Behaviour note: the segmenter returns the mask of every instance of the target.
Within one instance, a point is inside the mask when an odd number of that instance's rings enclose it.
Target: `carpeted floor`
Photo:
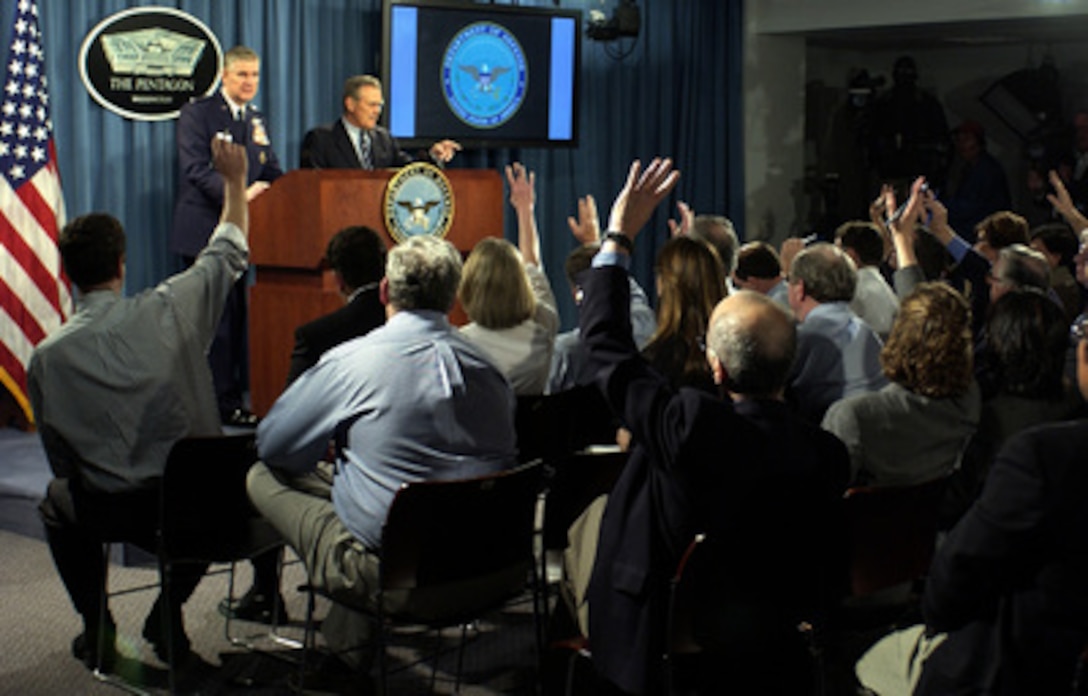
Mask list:
[[[22,696],[68,694],[117,694],[117,689],[96,682],[91,673],[69,654],[70,641],[82,628],[55,571],[46,545],[42,541],[0,530],[0,618],[0,693]],[[190,686],[190,692],[204,694],[288,694],[297,677],[297,669],[283,660],[233,647],[224,637],[224,620],[215,607],[226,592],[228,579],[226,571],[207,575],[185,608],[186,626],[195,650],[206,663]],[[480,623],[465,652],[463,693],[467,695],[530,694],[535,692],[536,675],[531,604],[527,599]],[[111,599],[111,609],[118,623],[118,646],[124,657],[120,672],[165,693],[166,671],[139,634],[157,589],[125,594]],[[409,628],[397,631],[390,653],[392,668],[402,667],[432,647],[436,635]],[[305,608],[305,596],[291,591],[305,580],[300,564],[286,567],[283,586],[292,622],[281,633],[300,639]],[[305,694],[373,693],[371,689],[339,673],[309,675]],[[396,672],[390,680],[390,694],[430,693],[430,662]],[[447,652],[439,659],[438,682],[434,693],[451,693],[457,630],[447,630],[441,640]],[[155,569],[112,566],[110,572],[111,591],[157,581]],[[294,657],[298,654],[262,638],[258,644],[281,657]],[[262,625],[235,621],[232,628],[244,634],[259,631]],[[249,570],[244,564],[239,566],[239,586],[248,588]],[[318,618],[327,608],[318,600]]]
[[[0,429],[0,696],[52,696],[60,694],[118,694],[122,691],[96,681],[90,671],[70,655],[71,640],[83,629],[54,568],[34,510],[49,475],[35,436]],[[195,651],[206,664],[187,687],[187,692],[205,694],[297,694],[297,669],[280,657],[296,657],[296,653],[264,639],[260,644],[273,656],[233,647],[224,636],[224,621],[216,607],[227,591],[228,577],[224,566],[214,566],[185,607],[186,627]],[[536,693],[538,683],[531,603],[528,596],[479,623],[465,652],[461,693],[470,696]],[[458,631],[449,630],[442,634],[437,686],[431,691],[431,662],[406,667],[434,649],[436,637],[415,627],[397,631],[389,655],[394,673],[390,681],[389,694],[452,693]],[[119,670],[159,693],[166,693],[166,671],[140,635],[143,621],[158,592],[154,589],[121,595],[111,600],[111,609],[118,623],[118,647],[125,657]],[[289,637],[301,638],[306,596],[294,590],[306,580],[300,563],[287,565],[282,586],[292,621],[282,632]],[[327,671],[306,677],[306,694],[368,694],[375,690],[355,677]],[[110,570],[110,591],[157,582],[156,569],[113,565]],[[240,563],[237,582],[242,592],[249,586],[249,565]],[[260,624],[237,622],[232,625],[242,633],[260,631]],[[318,598],[318,619],[327,611],[323,600]]]

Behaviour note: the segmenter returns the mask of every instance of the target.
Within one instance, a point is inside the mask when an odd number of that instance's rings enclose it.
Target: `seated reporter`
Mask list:
[[[343,307],[297,327],[287,378],[288,386],[300,375],[315,364],[326,351],[353,338],[364,335],[385,322],[385,308],[379,298],[379,283],[384,274],[386,254],[385,243],[376,231],[364,226],[351,226],[340,230],[329,240],[324,260],[326,267],[332,270],[345,303]],[[254,578],[252,587],[232,605],[223,600],[219,611],[235,618],[270,622],[276,617],[287,621],[286,607],[279,590],[278,564],[281,551],[277,549],[253,559]]]
[[[92,667],[101,646],[104,669],[116,662],[115,623],[108,606],[103,614],[100,603],[106,581],[101,543],[127,540],[154,549],[161,479],[171,447],[184,437],[222,434],[207,355],[231,287],[248,266],[245,148],[216,138],[211,144],[214,165],[224,180],[224,202],[220,223],[190,268],[139,294],[122,298],[125,273],[125,231],[118,220],[102,212],[77,217],[62,230],[58,243],[65,269],[81,293],[74,316],[34,349],[28,371],[28,393],[53,475],[40,509],[51,553],[73,604],[83,619],[84,632],[71,643],[74,656]],[[181,609],[204,574],[205,565],[175,565],[171,596],[160,595],[148,615],[142,632],[160,658],[166,661],[170,641],[179,665],[190,651]],[[99,630],[104,622],[106,645],[99,646]],[[163,622],[163,607],[171,613],[169,623]]]
[[[477,242],[466,262],[458,294],[470,322],[460,329],[461,335],[485,351],[508,379],[517,395],[543,394],[547,385],[559,322],[555,298],[540,259],[540,244],[535,217],[535,176],[518,162],[506,168],[511,204],[516,210],[518,222],[518,248],[503,239],[487,237]]]
[[[347,605],[368,605],[377,589],[382,526],[397,490],[403,483],[425,480],[471,478],[515,465],[514,392],[488,356],[452,328],[446,316],[454,302],[462,268],[461,254],[447,241],[431,237],[413,237],[391,249],[379,290],[388,317],[384,326],[329,350],[314,367],[300,375],[278,399],[257,430],[258,453],[262,461],[252,467],[246,484],[253,504],[284,536],[305,564],[312,583]],[[321,628],[330,647],[339,652],[365,644],[372,633],[368,619],[337,602]],[[331,485],[312,473],[335,434],[337,438],[335,470]]]
[[[1068,694],[1088,636],[1088,525],[1083,502],[1088,493],[1088,473],[1083,456],[1088,447],[1088,423],[1084,420],[1030,428],[1007,440],[988,474],[981,495],[939,546],[929,571],[921,606],[924,623],[891,634],[869,649],[855,669],[862,685],[882,695],[911,694],[918,696],[957,694]],[[1077,348],[1077,382],[1082,395],[1088,398],[1088,341],[1081,330]]]
[[[904,299],[888,340],[880,352],[880,362],[889,383],[878,391],[847,397],[832,404],[823,418],[822,427],[842,439],[851,455],[851,481],[853,485],[913,485],[950,474],[958,466],[962,454],[977,427],[981,408],[980,390],[973,377],[973,357],[969,306],[959,292],[943,283],[923,283]]]
[[[640,356],[631,333],[626,265],[637,234],[680,176],[667,160],[654,160],[643,170],[636,161],[613,206],[608,232],[592,268],[579,278],[585,296],[580,307],[580,327],[599,386],[611,408],[632,434],[632,453],[605,505],[598,527],[583,517],[579,551],[567,557],[577,564],[568,577],[577,586],[588,573],[588,631],[593,664],[600,678],[627,694],[661,693],[668,580],[695,533],[704,531],[730,561],[726,568],[715,568],[719,583],[704,617],[722,649],[705,674],[704,693],[738,692],[797,693],[811,678],[805,650],[797,640],[796,621],[820,603],[835,559],[832,509],[846,484],[847,455],[840,441],[793,416],[782,397],[796,339],[793,321],[783,308],[762,295],[743,291],[720,302],[712,315],[706,357],[716,382],[730,394],[728,399],[690,388],[675,389]]]

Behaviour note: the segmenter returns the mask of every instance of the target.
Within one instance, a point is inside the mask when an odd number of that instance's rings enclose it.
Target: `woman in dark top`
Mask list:
[[[1082,402],[1073,385],[1065,376],[1066,353],[1069,341],[1068,327],[1061,308],[1046,295],[1035,289],[1025,288],[1007,292],[992,305],[986,324],[986,341],[979,358],[986,363],[987,385],[978,428],[966,450],[960,468],[952,475],[941,522],[942,528],[951,528],[978,496],[997,453],[1009,437],[1032,426],[1076,417]]]
[[[716,251],[709,244],[687,236],[678,236],[671,239],[662,247],[655,264],[655,275],[658,296],[657,329],[642,352],[643,356],[677,388],[684,386],[694,387],[718,393],[706,360],[704,339],[709,319],[715,306],[727,294],[724,267]]]

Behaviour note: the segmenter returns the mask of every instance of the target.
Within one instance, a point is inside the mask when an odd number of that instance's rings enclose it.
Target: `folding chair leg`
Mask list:
[[[92,671],[93,676],[96,680],[110,685],[137,696],[151,696],[150,692],[140,688],[121,677],[102,670],[102,664],[105,656],[106,630],[106,618],[108,614],[108,600],[109,596],[108,587],[110,552],[112,547],[112,543],[106,542],[103,546],[103,566],[105,575],[102,592],[100,596],[99,621],[97,648],[94,667]]]
[[[230,568],[228,580],[227,604],[228,610],[225,615],[224,630],[225,637],[231,645],[248,648],[250,647],[250,643],[232,635],[231,630],[232,617],[233,611],[229,611],[232,607],[234,599],[235,572],[236,562],[232,561],[230,564]]]
[[[162,589],[159,601],[159,609],[162,613],[162,625],[166,635],[167,651],[168,681],[169,694],[178,694],[177,685],[176,662],[176,647],[173,640],[174,634],[173,618],[171,609],[172,601],[172,565],[168,562],[164,562],[160,553],[159,571]]]
[[[435,646],[432,657],[432,664],[430,688],[430,692],[434,693],[436,689],[437,680],[438,662],[442,653],[442,629],[438,627],[435,631]]]
[[[462,624],[461,629],[461,637],[458,653],[457,666],[455,676],[454,692],[459,693],[463,668],[465,647],[467,639],[468,624]]]
[[[224,627],[225,637],[231,645],[253,651],[260,650],[251,639],[263,637],[277,644],[295,650],[303,649],[305,643],[279,634],[278,629],[280,625],[280,602],[275,602],[273,606],[272,625],[267,634],[255,635],[244,637],[233,635],[231,631],[232,619],[231,612],[227,612]],[[235,598],[235,583],[237,562],[231,561],[228,579],[227,601],[228,606],[232,606]],[[276,586],[279,587],[282,576],[283,563],[281,555],[280,561],[277,565],[277,579]]]
[[[300,693],[304,691],[306,672],[309,665],[310,654],[316,650],[316,630],[314,626],[314,616],[316,601],[316,593],[312,583],[308,583],[305,588],[307,595],[307,605],[302,644],[302,652],[299,662],[299,680],[298,689]]]

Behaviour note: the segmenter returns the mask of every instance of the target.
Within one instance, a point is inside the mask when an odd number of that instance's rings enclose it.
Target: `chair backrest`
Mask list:
[[[611,444],[615,442],[615,428],[609,407],[599,389],[594,386],[581,386],[568,390],[546,395],[518,396],[515,419],[520,461],[524,462],[542,458],[548,461],[565,456],[593,444]]]
[[[690,543],[682,556],[670,581],[667,627],[666,660],[675,655],[699,653],[703,650],[696,636],[695,618],[699,605],[695,583],[707,562],[706,555],[710,549],[704,534],[697,534]]]
[[[522,589],[534,568],[533,541],[536,502],[540,491],[541,464],[533,462],[514,469],[472,479],[423,481],[403,485],[396,494],[383,527],[380,568],[382,592],[406,591],[415,592],[467,586],[483,578],[504,578],[519,581]],[[495,597],[482,590],[451,611],[470,614],[494,603]],[[497,594],[508,594],[514,587],[497,587]],[[498,580],[497,585],[510,584]]]
[[[543,547],[548,550],[563,549],[568,545],[567,533],[571,525],[595,498],[609,493],[627,461],[628,453],[615,448],[605,450],[587,450],[573,453],[552,462],[545,467],[545,499],[543,525]]]
[[[935,548],[939,512],[947,486],[947,476],[910,486],[871,486],[850,488],[844,495],[844,514],[849,546],[849,578],[851,595],[862,596],[921,578],[927,573]]]
[[[160,549],[175,560],[189,558],[213,561],[227,561],[251,555],[260,548],[270,548],[282,542],[270,525],[260,518],[248,499],[245,482],[248,470],[257,459],[254,433],[234,435],[184,438],[176,443],[169,454],[164,472],[160,494]]]
[[[812,658],[788,597],[763,597],[734,593],[730,576],[746,572],[742,567],[748,560],[735,557],[720,535],[696,534],[682,555],[670,580],[663,660],[666,693],[721,693],[724,684],[733,687],[724,691],[743,693],[812,693]]]

